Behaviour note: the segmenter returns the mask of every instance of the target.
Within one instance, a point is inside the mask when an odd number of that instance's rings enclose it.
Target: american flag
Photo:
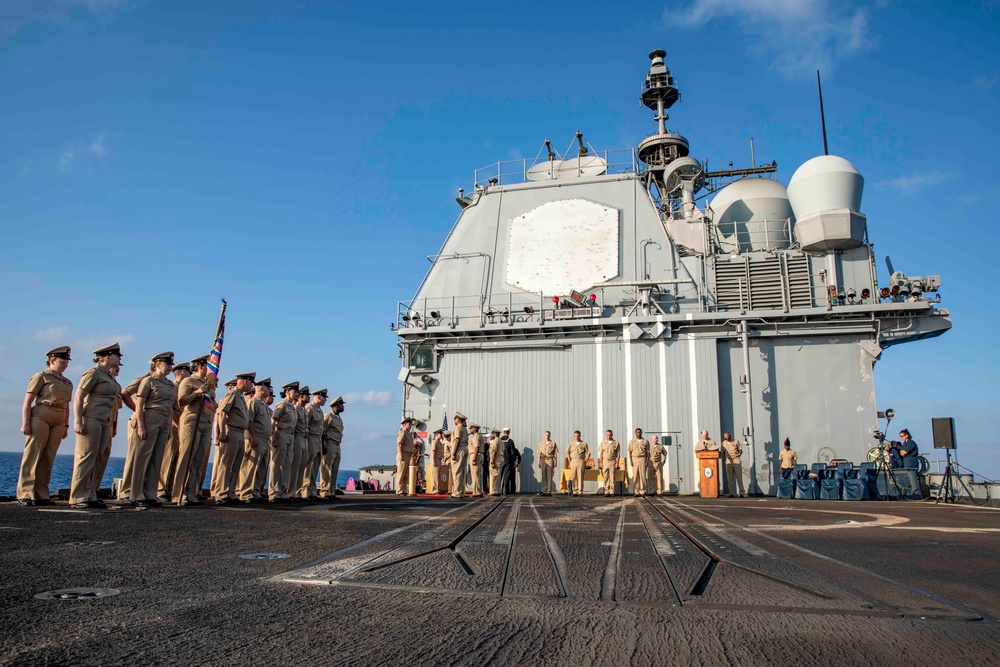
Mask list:
[[[227,302],[223,298],[221,312],[214,343],[207,364],[209,375],[212,379],[211,382],[213,386],[217,386],[223,346],[225,323],[225,314],[227,306]],[[212,403],[210,397],[206,395],[205,399],[208,404]]]

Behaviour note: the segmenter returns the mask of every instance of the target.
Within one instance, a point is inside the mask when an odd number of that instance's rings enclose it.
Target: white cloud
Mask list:
[[[393,399],[392,392],[385,390],[381,391],[372,390],[362,393],[349,393],[344,395],[345,400],[348,404],[353,403],[359,404],[365,406],[384,407],[389,405]]]
[[[741,30],[752,37],[751,52],[771,58],[774,68],[788,76],[811,76],[816,69],[830,72],[835,58],[854,55],[875,46],[879,40],[870,30],[872,8],[879,8],[882,3],[864,5],[852,0],[840,2],[833,0],[695,0],[684,5],[671,4],[663,14],[667,25],[673,27],[701,27],[716,19],[734,21]]]
[[[63,342],[70,336],[70,327],[62,325],[36,331],[33,337],[37,340],[53,343],[58,343]]]
[[[100,156],[106,155],[106,148],[104,144],[106,136],[106,132],[100,132],[97,136],[90,144],[89,149],[93,154]]]
[[[875,187],[878,189],[887,189],[896,190],[905,193],[913,192],[918,189],[929,188],[942,184],[949,179],[948,175],[943,172],[930,172],[901,176],[885,181],[876,182]]]

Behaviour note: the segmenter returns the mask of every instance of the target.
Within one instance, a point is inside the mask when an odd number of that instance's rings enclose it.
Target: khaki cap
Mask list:
[[[232,379],[225,382],[225,386],[228,387],[235,387],[237,383],[237,379]]]
[[[162,352],[155,355],[151,358],[150,363],[155,363],[159,361],[164,361],[168,363],[172,364],[174,360],[174,352]]]
[[[190,364],[193,366],[207,364],[209,359],[209,355],[202,355],[204,356],[197,357],[190,360]]]
[[[104,356],[114,354],[121,356],[120,345],[117,342],[110,345],[94,350],[93,353],[98,356]]]
[[[300,394],[310,395],[310,388],[306,385],[304,386],[303,386],[298,390]]]
[[[234,376],[237,379],[245,379],[255,381],[256,376],[256,372],[242,372],[244,373],[239,373]]]
[[[480,425],[479,425],[475,423],[470,423],[469,426],[470,429],[474,428],[477,429],[481,428]]]
[[[443,433],[443,429],[440,428],[433,431],[433,434],[441,434]]]
[[[266,378],[260,379],[255,379],[254,385],[261,385],[269,387],[271,386],[271,378],[270,377]]]
[[[413,423],[413,419],[409,417],[405,417],[401,422],[401,425],[403,425],[407,423]]]
[[[173,365],[173,370],[175,373],[182,370],[185,371],[190,371],[191,369],[190,364],[186,362],[181,362],[183,363]]]
[[[463,414],[459,412],[455,412],[455,418],[460,418],[458,419],[466,420],[467,418]]]
[[[71,360],[70,353],[71,355],[71,348],[68,346],[62,346],[60,347],[54,348],[46,353],[46,357],[53,357],[62,359]]]
[[[346,403],[345,399],[341,396],[337,395],[331,402],[331,405],[341,404],[345,404]]]
[[[325,397],[328,396],[328,390],[324,388],[322,389],[318,389],[312,392],[313,396],[320,395],[321,395]]]
[[[286,390],[290,389],[298,391],[299,387],[299,381],[294,381],[286,384],[281,387]]]

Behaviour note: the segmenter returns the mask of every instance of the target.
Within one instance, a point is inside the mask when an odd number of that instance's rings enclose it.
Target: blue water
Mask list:
[[[15,452],[0,452],[0,496],[15,496],[22,455]],[[59,489],[68,489],[71,483],[74,458],[70,453],[66,455],[57,455],[54,462],[52,478],[50,484],[50,491],[54,493]],[[109,461],[101,487],[110,489],[113,479],[121,477],[124,465],[124,458],[111,457]],[[345,487],[350,477],[358,478],[358,470],[340,470],[338,476],[338,486]],[[205,478],[210,479],[212,467],[211,461]]]

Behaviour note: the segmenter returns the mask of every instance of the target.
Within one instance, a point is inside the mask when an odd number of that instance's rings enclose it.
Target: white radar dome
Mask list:
[[[851,162],[838,156],[826,155],[810,159],[798,168],[791,178],[787,190],[788,196],[797,220],[818,212],[836,209],[848,209],[854,211],[860,211],[864,179]]]
[[[711,202],[712,218],[720,234],[720,244],[725,252],[740,252],[787,248],[790,244],[790,226],[789,219],[793,217],[792,207],[784,185],[775,180],[764,178],[744,178],[724,187]]]

